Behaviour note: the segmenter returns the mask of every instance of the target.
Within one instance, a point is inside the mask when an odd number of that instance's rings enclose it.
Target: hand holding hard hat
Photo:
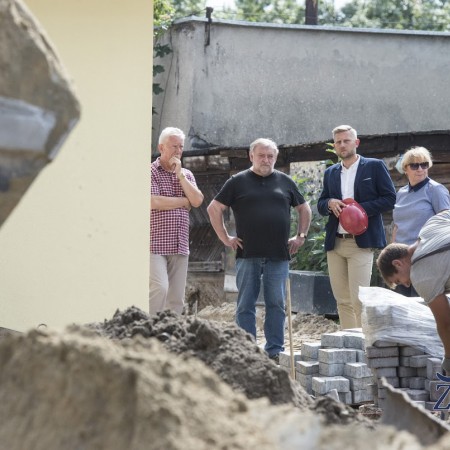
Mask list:
[[[362,234],[367,230],[368,226],[368,218],[367,214],[363,208],[353,198],[347,198],[341,201],[346,204],[339,215],[339,221],[341,226],[349,233],[354,235],[358,235]]]

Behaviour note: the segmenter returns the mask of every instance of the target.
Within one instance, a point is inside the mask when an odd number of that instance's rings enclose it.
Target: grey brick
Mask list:
[[[417,368],[417,376],[425,378],[427,378],[427,367],[421,367]]]
[[[351,348],[355,349],[364,350],[365,348],[365,340],[363,334],[358,334],[346,333],[344,336],[344,347],[347,348]]]
[[[319,374],[323,376],[340,376],[344,375],[344,368],[345,364],[337,364],[339,363],[328,364],[323,362],[319,362]]]
[[[319,349],[318,353],[318,357],[319,361],[329,364],[343,364],[347,362],[356,362],[356,351],[351,349],[345,349]]]
[[[400,379],[399,377],[400,383],[400,387],[403,388],[409,388],[410,386],[410,379],[413,377],[401,377]]]
[[[290,368],[291,362],[291,357],[290,352],[286,351],[284,351],[279,353],[279,360],[280,366],[284,366],[285,367]],[[293,356],[294,358],[294,368],[296,362],[301,360],[301,353],[301,351],[294,352]]]
[[[421,390],[425,389],[425,378],[423,377],[411,377],[409,383],[409,388],[412,389],[421,389]]]
[[[399,355],[399,348],[396,346],[387,347],[379,348],[372,346],[368,346],[370,347],[366,347],[366,354],[368,358],[380,358],[395,357]]]
[[[317,361],[298,361],[296,364],[296,370],[301,373],[304,374],[308,375],[315,374],[319,373],[319,362]]]
[[[357,357],[357,362],[367,363],[367,358],[364,350],[356,349],[355,349]]]
[[[420,367],[426,367],[427,365],[427,359],[430,357],[427,355],[419,355],[415,356],[411,356],[410,359],[410,366],[413,367],[419,368]]]
[[[427,361],[427,378],[431,380],[436,380],[437,378],[436,374],[437,372],[442,373],[441,364],[441,359],[437,358],[435,358],[430,357]]]
[[[373,383],[373,379],[370,375],[370,377],[358,378],[349,378],[350,383],[350,387],[352,391],[361,390],[367,389],[369,385]]]
[[[353,403],[353,399],[352,392],[350,391],[348,392],[338,392],[338,395],[341,402],[345,404],[349,405]]]
[[[321,347],[321,343],[302,343],[301,350],[302,355],[306,357],[306,358],[310,358],[316,360],[318,359],[318,351]]]
[[[399,359],[400,365],[406,367],[410,367],[410,356],[400,356]]]
[[[353,403],[356,404],[360,403],[365,402],[373,401],[374,397],[371,390],[369,389],[364,389],[362,390],[357,390],[352,392]]]
[[[330,391],[331,389],[335,389],[339,392],[348,392],[350,389],[350,383],[348,379],[340,376],[334,377],[312,377],[312,387],[313,391],[323,395]]]
[[[344,369],[344,375],[349,377],[356,378],[360,378],[372,376],[372,372],[368,366],[364,363],[359,362],[356,362],[352,363],[346,363]]]
[[[307,393],[311,395],[313,393],[312,386],[312,375],[307,375],[300,373],[297,370],[296,375],[296,379],[303,388],[305,389]]]
[[[376,368],[372,369],[372,371],[377,378],[386,377],[396,377],[397,375],[397,367],[382,367],[380,368]]]
[[[322,348],[343,348],[344,346],[344,332],[342,331],[338,331],[336,332],[330,333],[326,333],[322,334],[321,338],[321,342]]]
[[[406,392],[410,399],[414,401],[429,401],[430,397],[429,393],[425,390],[407,389]]]
[[[381,340],[374,342],[373,345],[375,347],[381,348],[386,347],[390,347],[397,346],[398,344],[394,342],[390,341],[384,341]]]
[[[401,366],[397,368],[397,375],[400,377],[413,377],[417,376],[417,368],[407,367],[405,367]]]
[[[404,356],[406,357],[410,356],[423,355],[424,353],[423,351],[417,348],[409,346],[400,346],[399,348],[400,356]]]
[[[395,367],[394,366],[399,366],[399,357],[397,356],[398,357],[373,358],[369,358],[367,363],[370,368]]]

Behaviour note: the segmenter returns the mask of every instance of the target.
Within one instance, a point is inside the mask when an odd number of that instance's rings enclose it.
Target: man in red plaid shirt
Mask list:
[[[203,201],[203,194],[198,188],[192,172],[181,167],[181,158],[183,150],[185,137],[184,133],[178,128],[168,127],[161,132],[158,149],[161,155],[151,166],[151,209],[150,232],[150,314],[154,315],[160,311],[170,309],[181,315],[183,310],[189,251],[189,212],[192,207],[199,207]]]

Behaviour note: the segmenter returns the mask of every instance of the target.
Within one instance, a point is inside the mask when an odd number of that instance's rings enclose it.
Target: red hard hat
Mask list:
[[[355,235],[359,235],[363,233],[367,230],[368,226],[368,218],[367,214],[363,208],[352,198],[348,198],[343,200],[343,201],[347,206],[344,207],[339,216],[339,221],[342,227],[349,233]]]

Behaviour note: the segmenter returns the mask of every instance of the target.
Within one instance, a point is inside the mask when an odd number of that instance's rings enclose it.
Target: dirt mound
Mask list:
[[[117,311],[111,320],[106,320],[101,324],[91,324],[90,327],[95,329],[103,335],[113,339],[131,338],[137,335],[147,338],[154,337],[161,341],[168,350],[175,353],[198,358],[218,374],[220,378],[236,390],[244,393],[249,399],[268,397],[272,404],[292,403],[299,407],[308,407],[312,402],[310,396],[297,384],[292,382],[287,372],[274,364],[263,350],[257,346],[253,338],[233,323],[223,323],[187,316],[181,317],[171,312],[167,311],[160,313],[155,317],[151,317],[136,307],[132,307],[123,312]]]

